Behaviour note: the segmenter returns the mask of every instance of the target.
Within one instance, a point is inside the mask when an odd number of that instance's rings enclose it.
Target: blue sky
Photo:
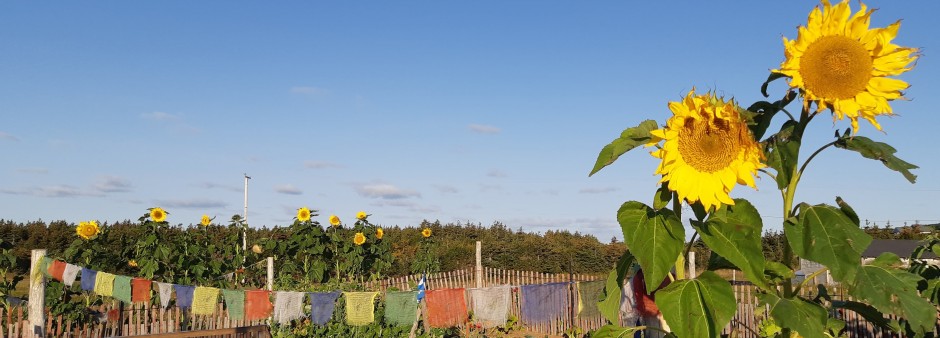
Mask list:
[[[333,213],[350,222],[358,210],[367,210],[378,225],[416,226],[422,219],[489,224],[495,221],[528,231],[563,229],[593,234],[605,241],[621,232],[614,217],[620,204],[628,200],[650,201],[658,179],[652,174],[657,162],[641,149],[592,177],[587,176],[600,149],[627,127],[649,118],[662,122],[670,115],[665,105],[693,88],[716,90],[747,105],[761,98],[758,86],[783,59],[782,35],[793,38],[815,2],[618,2],[492,1],[486,2],[420,1],[398,2],[161,2],[0,2],[0,183],[0,218],[12,220],[133,220],[155,205],[169,210],[171,223],[195,224],[204,212],[224,222],[243,208],[243,172],[250,176],[248,222],[254,226],[288,224],[299,206],[320,210],[320,222]],[[915,186],[876,162],[836,149],[825,151],[806,174],[796,198],[811,203],[830,203],[839,194],[855,207],[862,219],[893,224],[940,221],[935,203],[940,195],[940,163],[933,140],[940,101],[940,71],[933,51],[940,50],[936,17],[940,1],[875,2],[874,27],[904,18],[897,44],[924,49],[916,68],[901,78],[911,83],[906,100],[893,103],[897,117],[881,119],[885,134],[862,122],[860,134],[893,144],[901,158],[920,166]],[[780,229],[780,199],[771,178],[761,177],[757,192],[738,186],[731,195],[751,199],[763,214],[766,229]],[[803,158],[849,123],[819,118],[810,129]],[[775,96],[783,95],[783,82],[770,87]]]

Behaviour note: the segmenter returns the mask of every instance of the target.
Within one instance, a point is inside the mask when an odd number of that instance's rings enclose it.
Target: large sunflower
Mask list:
[[[167,214],[166,211],[161,208],[157,207],[150,209],[150,218],[155,222],[164,222],[166,219]]]
[[[655,173],[662,175],[661,183],[668,181],[668,188],[678,194],[679,198],[690,203],[700,201],[706,210],[725,204],[733,205],[734,203],[729,194],[736,183],[755,187],[754,180],[758,169],[765,166],[761,162],[764,156],[761,149],[751,134],[746,123],[739,115],[738,108],[733,100],[725,101],[711,93],[695,96],[694,89],[680,102],[669,102],[669,109],[674,113],[664,128],[652,131],[655,143],[665,140],[661,148],[650,153],[655,157],[662,159]]]
[[[307,207],[303,207],[298,209],[296,218],[300,221],[303,222],[309,221],[311,216],[311,211]]]
[[[860,2],[860,10],[853,15],[847,0],[833,6],[826,0],[822,0],[822,10],[818,6],[809,14],[807,25],[798,28],[798,36],[796,40],[783,39],[786,59],[776,72],[790,77],[789,86],[800,89],[804,99],[804,107],[808,107],[811,102],[817,102],[816,111],[831,109],[836,119],[850,118],[854,133],[858,131],[858,117],[866,119],[880,131],[881,127],[874,117],[878,115],[894,115],[888,102],[902,97],[901,90],[908,88],[908,84],[901,80],[887,77],[901,74],[911,69],[912,64],[919,56],[917,49],[901,47],[890,42],[896,37],[900,24],[900,20],[884,28],[869,29],[870,17],[874,10],[870,10]]]
[[[361,232],[357,232],[354,236],[354,237],[353,241],[355,245],[360,246],[365,243],[366,239],[363,233]]]
[[[80,222],[76,229],[76,234],[80,237],[86,240],[92,239],[100,233],[100,229],[96,221],[90,221],[86,222]]]

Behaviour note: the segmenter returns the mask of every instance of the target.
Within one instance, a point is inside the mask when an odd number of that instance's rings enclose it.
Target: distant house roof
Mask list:
[[[862,254],[862,258],[871,258],[878,257],[881,253],[890,252],[896,254],[902,258],[909,258],[914,249],[922,244],[922,241],[918,240],[898,240],[874,239],[871,244]],[[925,259],[934,259],[938,257],[930,251],[925,251],[921,257]]]

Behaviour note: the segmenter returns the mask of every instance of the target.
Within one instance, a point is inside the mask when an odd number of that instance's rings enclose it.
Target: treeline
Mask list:
[[[558,273],[602,273],[610,269],[626,248],[622,243],[602,243],[595,236],[565,230],[551,231],[540,234],[516,230],[498,222],[491,225],[447,223],[424,221],[417,227],[383,226],[384,240],[390,243],[392,260],[386,276],[399,276],[413,273],[411,262],[417,258],[422,237],[421,232],[424,228],[431,228],[436,245],[432,249],[439,271],[449,271],[473,265],[475,260],[475,241],[482,241],[482,258],[484,266],[495,268]],[[16,261],[13,273],[26,274],[29,268],[30,249],[44,248],[52,257],[65,257],[65,251],[77,237],[75,230],[76,224],[61,221],[45,222],[41,220],[25,223],[0,220],[0,249],[9,249]],[[127,264],[126,260],[135,257],[135,245],[146,230],[139,222],[127,221],[100,224],[109,230],[101,251],[116,258],[107,265],[117,273],[133,275],[137,269]],[[219,226],[207,231],[198,225],[176,225],[167,228],[166,240],[189,236],[206,237],[206,246],[211,245],[216,248],[240,246],[240,241],[231,242],[231,238],[238,238],[242,228]],[[270,228],[247,228],[248,246],[286,239],[292,236],[290,225]]]

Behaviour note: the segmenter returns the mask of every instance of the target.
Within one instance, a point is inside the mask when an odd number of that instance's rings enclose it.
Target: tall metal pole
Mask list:
[[[245,225],[242,230],[242,234],[243,264],[244,262],[244,257],[246,257],[247,247],[246,231],[245,227],[247,226],[248,197],[248,180],[252,178],[250,177],[245,172],[244,177],[245,181],[244,190],[244,201],[243,224]]]

